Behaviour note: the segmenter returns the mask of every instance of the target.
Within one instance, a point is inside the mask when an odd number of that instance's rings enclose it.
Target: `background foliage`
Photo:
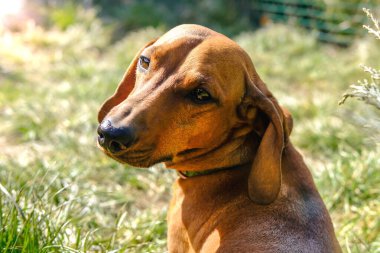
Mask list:
[[[159,166],[148,169],[127,168],[106,157],[96,147],[96,114],[101,103],[112,93],[136,51],[149,40],[159,36],[178,19],[185,22],[202,19],[204,23],[229,34],[250,54],[258,71],[280,102],[292,112],[295,124],[291,139],[304,155],[333,219],[338,238],[345,252],[380,252],[380,197],[380,150],[363,124],[361,119],[379,117],[379,112],[356,101],[348,101],[343,108],[336,105],[349,84],[365,76],[358,66],[362,63],[379,68],[380,47],[373,38],[364,38],[354,41],[351,47],[343,48],[318,42],[315,33],[280,24],[266,26],[253,32],[251,25],[238,10],[234,10],[235,1],[181,1],[185,14],[178,11],[175,3],[155,5],[153,1],[125,1],[129,8],[119,8],[117,0],[112,5],[100,0],[88,7],[85,0],[81,4],[66,2],[58,8],[54,2],[48,1],[47,5],[34,5],[40,14],[40,26],[28,25],[19,32],[0,31],[0,155],[0,183],[5,187],[0,193],[0,249],[4,252],[166,252],[166,208],[170,195],[170,186],[176,174]],[[201,16],[196,12],[197,8],[204,10]],[[242,16],[241,21],[235,22],[236,16]],[[224,18],[226,5],[229,11]]]

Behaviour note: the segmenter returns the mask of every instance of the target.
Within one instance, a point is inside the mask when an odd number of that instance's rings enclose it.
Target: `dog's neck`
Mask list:
[[[207,197],[219,195],[221,192],[230,190],[237,187],[241,187],[240,191],[247,192],[246,185],[240,183],[247,180],[250,170],[251,166],[248,164],[242,164],[244,165],[235,166],[225,170],[221,170],[209,175],[203,175],[195,177],[189,178],[178,178],[176,183],[180,186],[181,190],[185,195],[194,193],[199,191],[199,198],[202,199],[202,196]],[[228,185],[232,187],[231,188],[225,186]]]
[[[180,248],[181,252],[200,252],[204,241],[201,239],[211,235],[216,228],[221,210],[228,205],[234,205],[235,201],[241,199],[242,194],[247,195],[247,184],[241,182],[246,182],[251,165],[242,165],[230,170],[220,171],[212,174],[184,179],[180,177],[176,180],[173,186],[173,194],[168,214],[168,240],[169,248],[174,246],[176,250],[188,241],[194,251],[190,251],[186,247]]]
[[[179,176],[184,179],[189,178],[196,177],[200,176],[209,175],[220,172],[224,171],[237,169],[240,165],[237,166],[227,167],[211,169],[210,170],[194,171],[177,171]]]

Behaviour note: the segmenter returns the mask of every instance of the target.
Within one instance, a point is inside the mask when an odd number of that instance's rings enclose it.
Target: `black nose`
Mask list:
[[[112,153],[116,153],[129,147],[134,143],[136,139],[134,132],[131,127],[113,127],[111,120],[103,120],[101,124],[99,125],[97,130],[98,134],[98,143],[103,147],[108,150]]]

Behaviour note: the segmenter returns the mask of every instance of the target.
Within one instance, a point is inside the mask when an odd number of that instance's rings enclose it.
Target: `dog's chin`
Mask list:
[[[150,167],[156,164],[156,163],[144,160],[125,159],[115,158],[117,157],[115,157],[111,157],[114,159],[119,162],[123,164],[125,164],[129,165],[133,167],[144,168]]]
[[[151,157],[140,157],[138,158],[130,157],[127,155],[116,155],[106,152],[104,152],[106,155],[119,162],[120,163],[129,165],[135,167],[149,167],[154,165],[155,163],[149,158]]]
[[[164,162],[170,161],[172,160],[172,156],[165,156],[157,158],[154,157],[149,154],[142,156],[135,157],[132,155],[127,154],[129,153],[119,154],[112,154],[103,149],[102,149],[105,154],[115,160],[123,164],[127,164],[134,167],[147,168],[159,163]]]

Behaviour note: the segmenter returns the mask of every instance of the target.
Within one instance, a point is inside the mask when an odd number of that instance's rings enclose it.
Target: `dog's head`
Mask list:
[[[164,161],[168,167],[180,170],[202,170],[232,166],[249,162],[253,163],[249,179],[249,191],[251,199],[258,203],[270,203],[277,197],[281,183],[281,162],[282,152],[291,128],[290,115],[287,120],[283,111],[256,72],[248,55],[235,42],[222,35],[199,25],[181,25],[171,30],[157,40],[149,43],[138,52],[125,74],[115,93],[102,105],[98,115],[98,143],[104,152],[118,161],[141,167],[147,167]]]

